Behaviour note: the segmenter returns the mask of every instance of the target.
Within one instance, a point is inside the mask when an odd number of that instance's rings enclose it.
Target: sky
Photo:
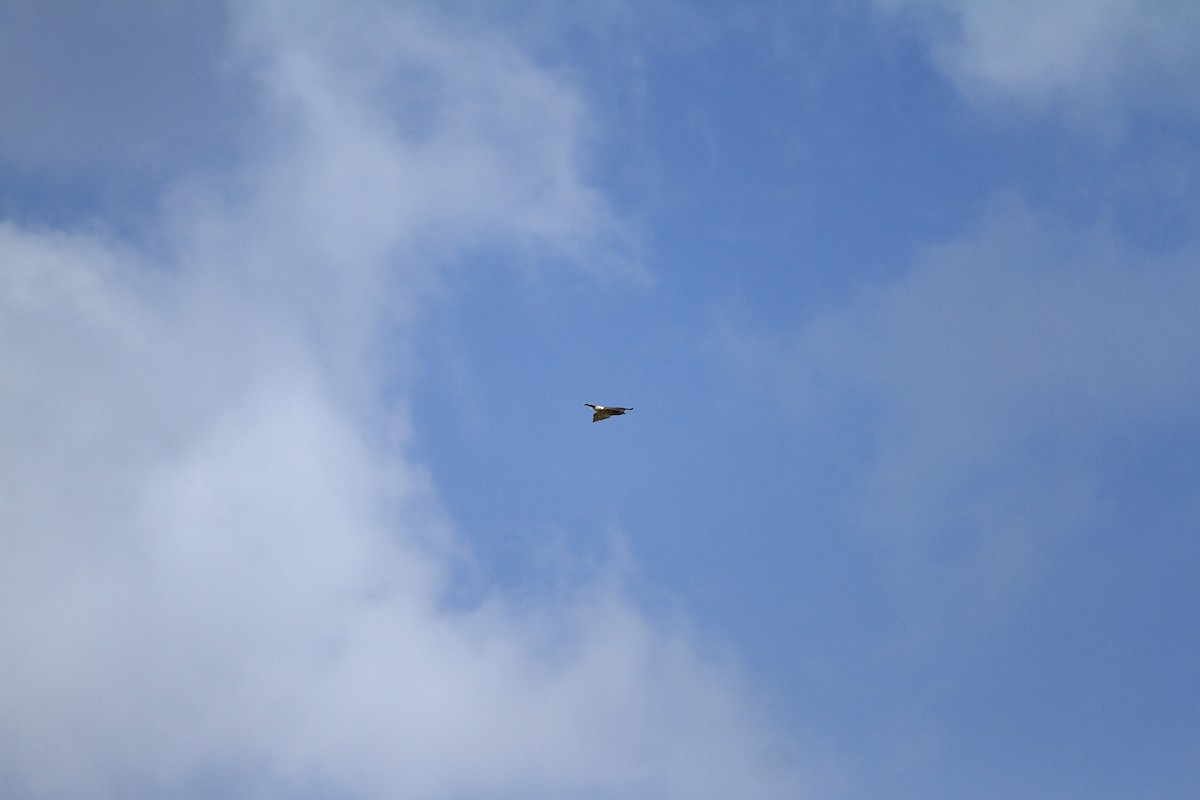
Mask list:
[[[1194,798],[1200,789],[1200,112],[1200,6],[1180,0],[711,2],[119,2],[0,2],[0,516],[0,794],[7,798],[324,800],[530,798],[810,798],[814,800]],[[630,414],[594,424],[585,403],[632,406]]]

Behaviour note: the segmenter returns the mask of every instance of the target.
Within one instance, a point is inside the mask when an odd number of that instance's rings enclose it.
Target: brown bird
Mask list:
[[[585,403],[584,405],[589,407],[594,410],[592,421],[597,422],[613,416],[622,415],[628,411],[633,410],[632,407],[627,408],[623,407],[612,407]]]

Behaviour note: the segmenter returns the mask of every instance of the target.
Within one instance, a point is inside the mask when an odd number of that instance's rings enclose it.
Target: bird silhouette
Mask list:
[[[592,421],[597,422],[613,416],[622,415],[628,411],[633,410],[632,407],[614,407],[585,403],[584,405],[590,407],[594,410]]]

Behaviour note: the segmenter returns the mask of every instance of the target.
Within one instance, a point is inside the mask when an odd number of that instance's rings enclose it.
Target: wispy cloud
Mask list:
[[[982,105],[1012,104],[1024,110],[1067,118],[1071,122],[1105,130],[1120,125],[1123,113],[1133,111],[1193,117],[1200,112],[1200,95],[1188,78],[1200,67],[1200,57],[1191,45],[1200,29],[1200,10],[1188,3],[1154,3],[1137,0],[1053,0],[1049,2],[990,2],[962,3],[939,0],[876,0],[876,6],[911,22],[920,37],[928,43],[933,58],[967,98]]]
[[[809,321],[788,345],[735,328],[731,335],[740,350],[772,364],[763,374],[790,376],[786,397],[804,419],[835,426],[860,447],[857,490],[853,493],[854,522],[887,552],[894,584],[922,627],[931,622],[976,625],[1004,618],[1038,581],[1042,565],[1064,539],[1084,533],[1103,508],[1103,490],[1138,448],[1138,441],[1163,426],[1189,432],[1191,410],[1200,398],[1200,358],[1192,344],[1200,332],[1193,310],[1200,301],[1200,286],[1187,253],[1151,258],[1125,247],[1107,231],[1056,228],[1030,214],[1021,204],[1008,203],[994,210],[980,228],[918,254],[910,272],[897,280],[862,288],[848,303]]]
[[[418,331],[416,311],[441,273],[475,248],[494,247],[629,266],[621,227],[586,176],[587,113],[572,87],[495,36],[459,29],[435,17],[385,12],[369,4],[341,15],[289,4],[245,6],[238,23],[238,63],[258,74],[260,133],[236,171],[182,183],[164,204],[162,228],[153,240],[133,241],[102,233],[0,226],[0,544],[0,786],[7,796],[140,797],[396,797],[796,797],[794,768],[731,666],[701,656],[685,627],[641,609],[615,567],[546,600],[518,603],[477,585],[478,603],[452,602],[466,546],[439,503],[433,479],[410,457],[406,402],[382,391],[403,381],[402,367],[380,367]]]

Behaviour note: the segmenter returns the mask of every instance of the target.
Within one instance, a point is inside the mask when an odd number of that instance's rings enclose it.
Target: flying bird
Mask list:
[[[627,408],[623,407],[612,407],[600,405],[595,405],[588,403],[583,404],[594,410],[592,421],[597,422],[613,416],[622,415],[628,411],[633,410],[632,407]]]

